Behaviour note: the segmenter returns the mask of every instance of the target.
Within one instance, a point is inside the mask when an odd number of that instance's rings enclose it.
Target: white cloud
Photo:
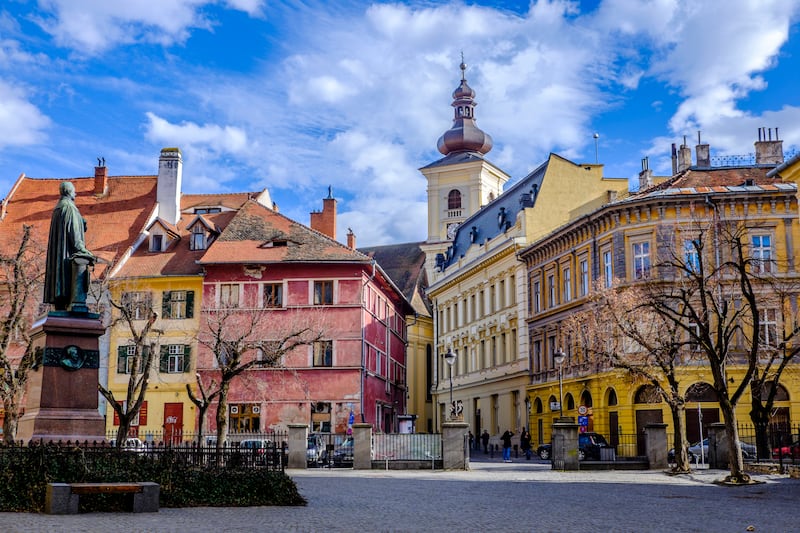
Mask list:
[[[42,142],[45,138],[45,130],[50,126],[51,120],[29,101],[23,89],[0,81],[0,149],[15,146],[22,146],[31,145]]]
[[[230,126],[206,125],[200,125],[190,122],[183,122],[179,124],[173,124],[149,111],[146,115],[149,122],[146,126],[148,138],[153,141],[165,143],[172,145],[201,147],[218,154],[234,154],[241,153],[247,146],[247,135],[242,129]]]

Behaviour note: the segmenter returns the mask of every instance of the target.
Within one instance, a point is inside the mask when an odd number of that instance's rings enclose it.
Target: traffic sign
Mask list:
[[[579,426],[588,426],[588,416],[579,416],[578,418],[578,422]]]
[[[581,415],[586,415],[588,412],[588,410],[586,406],[584,405],[582,405],[578,407],[578,414]]]

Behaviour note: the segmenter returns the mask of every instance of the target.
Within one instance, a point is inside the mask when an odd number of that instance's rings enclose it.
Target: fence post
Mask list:
[[[650,423],[645,426],[645,436],[647,457],[650,469],[659,469],[668,467],[668,461],[666,423]]]
[[[368,470],[372,468],[372,424],[358,423],[353,425],[353,469],[366,469]]]
[[[724,469],[728,468],[729,462],[729,450],[727,434],[725,430],[725,423],[713,423],[709,426],[708,433],[708,456],[706,459],[710,468],[719,469]]]
[[[553,424],[552,429],[551,458],[553,469],[562,470],[579,470],[578,445],[578,432],[579,426],[572,417],[561,417]]]
[[[296,468],[305,469],[307,466],[307,459],[306,454],[308,434],[308,426],[303,424],[288,424],[289,431],[288,440],[288,468]]]
[[[442,444],[443,470],[469,470],[469,460],[465,444],[469,428],[469,424],[464,422],[456,421],[442,423]]]

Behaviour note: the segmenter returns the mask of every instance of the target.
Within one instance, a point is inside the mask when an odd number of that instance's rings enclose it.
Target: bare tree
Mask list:
[[[19,240],[19,246],[13,254],[0,255],[0,395],[5,413],[3,425],[3,437],[5,442],[12,443],[16,434],[17,424],[20,416],[22,398],[29,371],[35,364],[30,335],[32,320],[38,307],[36,297],[40,295],[44,271],[43,251],[32,242],[31,226],[24,225]]]
[[[216,386],[216,382],[212,380],[209,385],[210,392],[207,391],[202,381],[201,375],[197,372],[196,377],[196,384],[199,395],[196,395],[191,384],[187,383],[186,388],[190,400],[198,409],[197,442],[198,446],[202,446],[203,431],[206,414],[212,403],[220,393],[220,388]]]
[[[674,322],[653,311],[642,288],[637,285],[619,288],[606,288],[599,282],[586,308],[580,312],[574,314],[563,323],[563,331],[578,344],[585,357],[593,359],[601,367],[610,367],[625,370],[635,382],[649,385],[669,405],[674,429],[675,473],[688,473],[690,469],[685,418],[685,397],[680,388],[678,369],[687,360],[686,335]]]
[[[118,373],[128,373],[129,375],[124,401],[118,400],[110,389],[98,384],[98,389],[117,415],[119,422],[115,443],[116,448],[120,448],[128,434],[132,423],[139,414],[147,391],[153,363],[159,353],[160,336],[162,332],[155,328],[158,317],[157,313],[147,303],[126,301],[124,297],[121,302],[109,298],[109,302],[119,315],[113,319],[110,328],[121,325],[128,330],[131,340],[129,346],[121,347],[127,352],[123,361],[118,360]]]
[[[217,401],[216,419],[217,451],[221,451],[227,432],[228,397],[233,381],[251,368],[280,366],[283,356],[300,346],[312,344],[323,339],[324,331],[320,315],[313,315],[307,311],[300,316],[296,310],[244,309],[228,306],[203,308],[198,342],[210,352],[214,365],[205,372],[215,376],[206,391],[201,379],[197,381],[201,397],[209,400],[216,397]]]
[[[652,311],[661,316],[664,322],[684,331],[690,341],[705,358],[713,378],[712,386],[717,395],[729,445],[730,474],[725,481],[732,483],[747,483],[751,480],[744,470],[735,409],[743,394],[748,391],[759,361],[759,335],[762,318],[762,301],[759,293],[760,281],[757,274],[767,266],[750,257],[747,228],[743,222],[715,222],[711,224],[696,223],[680,228],[670,228],[661,235],[672,235],[673,240],[657,266],[660,275],[643,285],[647,290],[647,303]],[[738,382],[728,371],[729,365],[736,365],[742,369]],[[676,241],[677,237],[683,239],[682,247]]]

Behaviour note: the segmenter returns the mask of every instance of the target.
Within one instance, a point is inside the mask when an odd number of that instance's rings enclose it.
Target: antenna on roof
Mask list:
[[[598,150],[598,145],[599,133],[595,132],[593,135],[594,140],[595,144],[595,153],[596,159],[595,163],[597,164],[599,163]]]

